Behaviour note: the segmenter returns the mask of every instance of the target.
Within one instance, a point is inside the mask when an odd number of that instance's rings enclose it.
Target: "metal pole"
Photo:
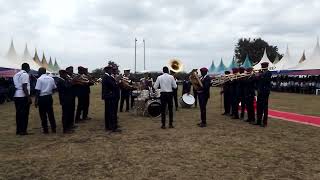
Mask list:
[[[137,39],[135,37],[135,58],[134,69],[135,74],[136,72],[136,45]]]
[[[146,70],[146,66],[145,55],[145,40],[143,40],[144,46],[144,70]]]

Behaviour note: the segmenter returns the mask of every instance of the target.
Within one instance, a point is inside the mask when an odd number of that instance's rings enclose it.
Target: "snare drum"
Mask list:
[[[195,99],[191,94],[187,95],[189,94],[184,94],[183,96],[179,98],[179,102],[180,102],[182,108],[189,108],[195,103]]]

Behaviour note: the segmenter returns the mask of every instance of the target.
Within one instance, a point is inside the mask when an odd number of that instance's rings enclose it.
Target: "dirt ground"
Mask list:
[[[75,133],[65,135],[61,133],[61,112],[57,97],[55,100],[55,111],[58,128],[58,134],[42,135],[38,111],[33,107],[30,115],[29,130],[34,135],[20,136],[15,136],[15,110],[12,102],[0,106],[0,179],[133,179],[168,179],[199,180],[212,179],[314,179],[320,179],[320,128],[283,121],[270,119],[269,127],[263,128],[250,125],[239,120],[234,120],[221,116],[221,101],[217,87],[213,93],[208,105],[208,128],[200,128],[196,126],[199,120],[199,109],[181,109],[175,113],[175,129],[160,130],[160,118],[153,119],[144,117],[137,117],[130,113],[120,113],[120,124],[123,130],[122,134],[109,134],[104,131],[104,105],[100,97],[100,87],[92,87],[90,115],[93,119],[79,125]],[[320,116],[320,96],[273,93],[270,99],[270,108]]]

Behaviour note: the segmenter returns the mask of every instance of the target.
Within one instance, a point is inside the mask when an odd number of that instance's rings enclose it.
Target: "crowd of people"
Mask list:
[[[307,94],[316,94],[316,90],[320,88],[320,76],[275,76],[277,77],[272,77],[271,83],[272,85],[272,89],[273,91],[284,92],[294,93]]]

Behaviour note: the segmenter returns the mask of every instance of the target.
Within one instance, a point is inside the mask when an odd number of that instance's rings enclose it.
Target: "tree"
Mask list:
[[[279,54],[278,51],[278,47],[276,46],[270,45],[265,41],[260,38],[251,40],[250,38],[241,38],[236,45],[235,50],[235,56],[237,60],[237,62],[242,64],[244,61],[247,55],[248,55],[252,62],[255,64],[259,62],[263,56],[265,47],[267,50],[267,55],[271,62],[273,62],[278,54],[279,58],[280,58],[284,55]]]

